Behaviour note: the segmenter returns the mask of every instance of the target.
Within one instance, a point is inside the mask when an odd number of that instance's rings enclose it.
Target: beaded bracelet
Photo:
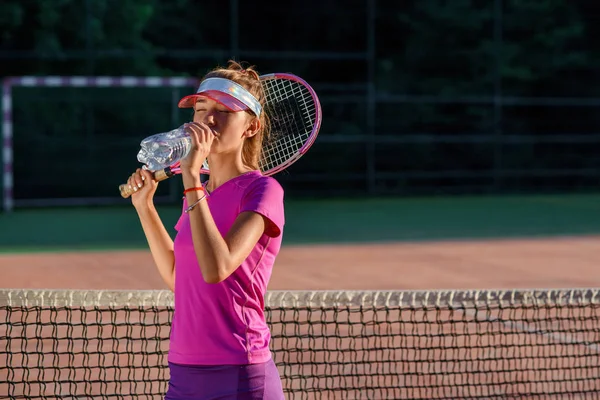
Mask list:
[[[186,189],[185,189],[183,193],[184,195],[190,192],[195,191],[204,191],[204,187],[194,187]]]

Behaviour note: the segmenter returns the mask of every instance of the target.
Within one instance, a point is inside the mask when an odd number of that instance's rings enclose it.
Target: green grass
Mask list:
[[[453,240],[480,238],[530,237],[600,234],[600,195],[555,195],[543,196],[469,197],[388,199],[330,200],[290,200],[286,202],[286,221],[284,244],[317,243]],[[7,214],[0,214],[0,252],[12,252],[146,248],[146,242],[133,207],[76,207],[20,210]],[[180,206],[161,206],[159,212],[170,233],[181,211]]]

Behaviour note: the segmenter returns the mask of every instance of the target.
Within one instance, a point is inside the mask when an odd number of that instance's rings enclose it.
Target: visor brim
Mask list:
[[[239,100],[234,97],[222,92],[218,91],[207,91],[186,96],[181,99],[178,104],[178,108],[193,108],[195,104],[199,98],[208,98],[217,102],[224,106],[228,109],[235,112],[244,111],[249,109],[246,105]]]

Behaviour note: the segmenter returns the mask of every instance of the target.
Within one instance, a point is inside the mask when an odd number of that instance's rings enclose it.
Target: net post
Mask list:
[[[376,0],[367,0],[366,5],[367,47],[367,96],[366,100],[367,104],[367,140],[365,148],[366,152],[366,166],[367,172],[366,176],[367,182],[367,193],[371,195],[375,194],[377,190],[376,177],[376,152],[375,119],[376,87],[375,79],[376,67],[376,41],[375,37],[376,13]]]
[[[3,198],[3,210],[6,212],[11,212],[13,208],[13,151],[12,128],[12,93],[11,89],[12,83],[12,78],[8,77],[3,80],[2,89],[2,128],[3,136],[2,146],[3,182],[2,186]]]
[[[493,98],[493,105],[494,125],[493,132],[494,138],[493,161],[494,165],[493,178],[493,189],[500,192],[503,182],[502,170],[503,158],[503,130],[502,126],[503,110],[503,98],[502,73],[503,61],[502,57],[503,51],[503,0],[494,0],[493,11],[493,44],[495,48],[495,52],[493,86],[494,93]]]

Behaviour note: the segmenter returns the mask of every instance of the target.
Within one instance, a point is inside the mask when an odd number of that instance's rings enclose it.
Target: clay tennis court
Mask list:
[[[600,287],[600,236],[576,237],[466,241],[448,241],[413,243],[312,245],[284,246],[276,262],[269,290],[371,290],[529,288]],[[1,286],[6,288],[93,289],[166,289],[155,270],[150,253],[146,250],[124,251],[59,252],[22,254],[0,254],[0,266]]]

